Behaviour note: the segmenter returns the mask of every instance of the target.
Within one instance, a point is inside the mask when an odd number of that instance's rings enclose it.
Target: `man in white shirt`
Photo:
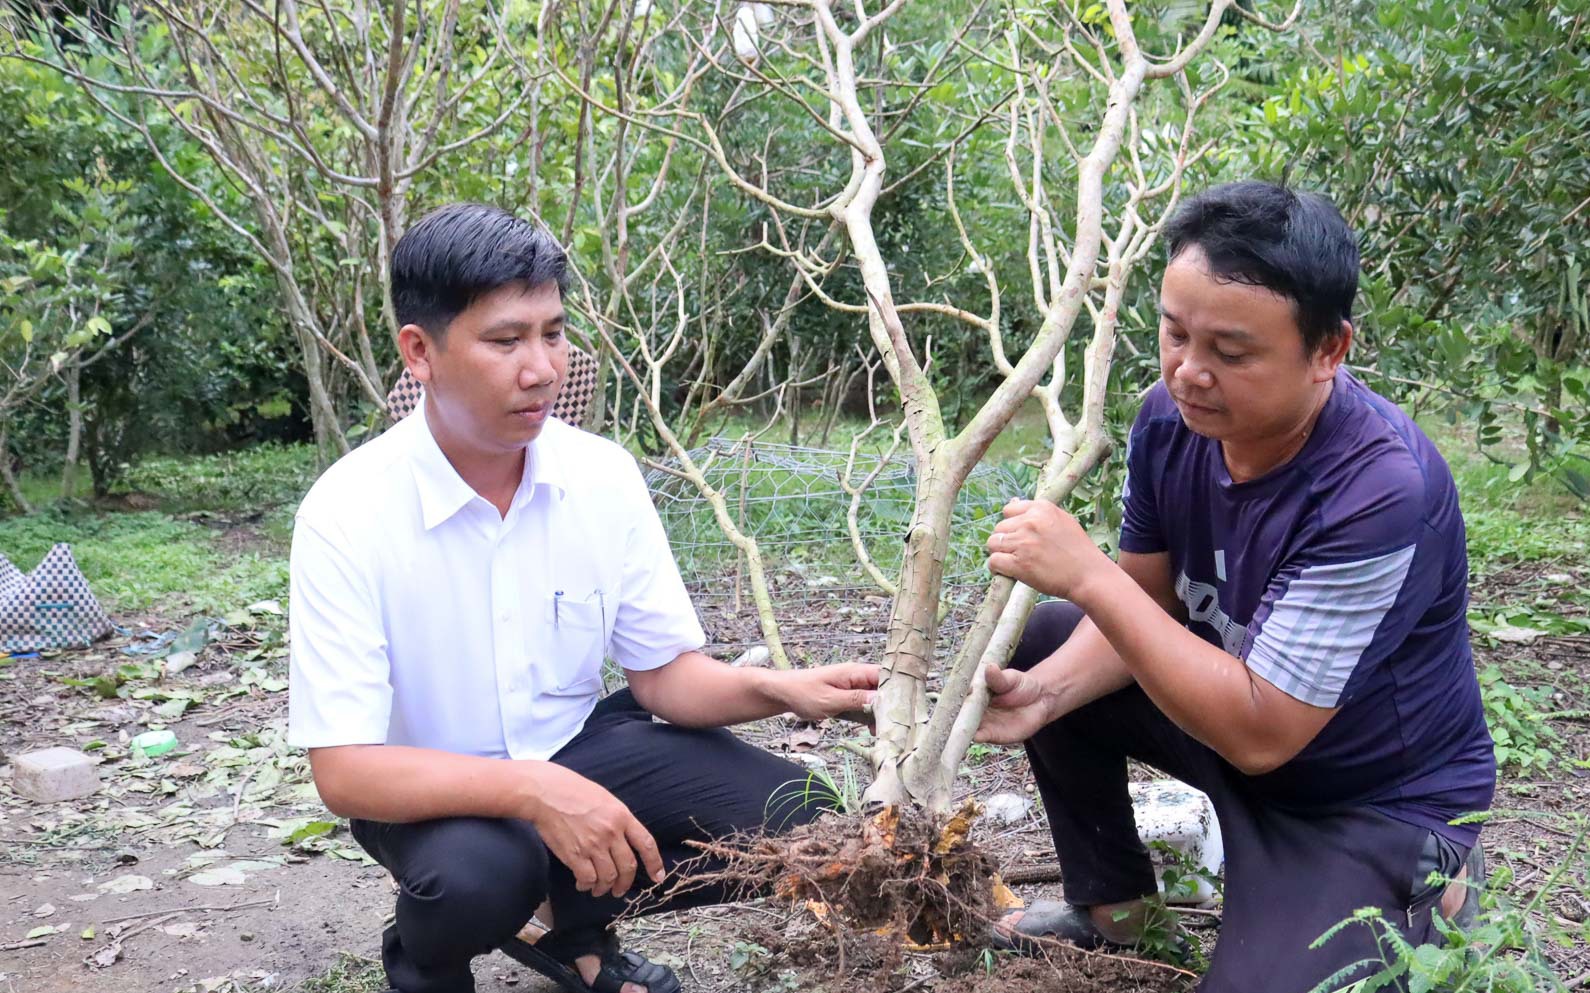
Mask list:
[[[309,751],[316,786],[329,809],[352,820],[354,837],[399,880],[396,921],[383,938],[388,981],[401,993],[466,993],[474,988],[469,961],[512,938],[534,913],[554,929],[534,947],[566,988],[612,993],[673,993],[681,987],[670,970],[618,949],[610,928],[638,874],[659,883],[673,865],[698,854],[686,841],[800,824],[820,812],[798,804],[804,769],[738,740],[722,727],[788,712],[813,720],[864,707],[877,683],[877,667],[854,663],[797,671],[731,668],[699,652],[705,639],[635,462],[621,447],[549,417],[567,368],[565,256],[549,235],[494,207],[456,203],[424,217],[396,245],[391,264],[399,346],[409,370],[425,387],[424,401],[408,418],[328,469],[298,511],[292,554],[290,739]],[[624,668],[630,687],[599,701],[607,656]],[[709,889],[667,902],[640,902],[647,912],[724,899]]]

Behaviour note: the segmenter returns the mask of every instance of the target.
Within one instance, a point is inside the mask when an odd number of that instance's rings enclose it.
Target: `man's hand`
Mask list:
[[[533,823],[553,855],[573,872],[578,889],[599,897],[610,893],[619,897],[629,890],[641,865],[653,882],[662,882],[664,869],[655,840],[624,804],[602,786],[570,770],[549,762],[535,763],[534,805],[527,819]]]
[[[1017,580],[1044,594],[1073,599],[1075,590],[1100,569],[1114,568],[1114,564],[1097,546],[1072,516],[1051,502],[1011,500],[1003,509],[1004,517],[987,541],[989,570]]]
[[[772,674],[778,678],[773,687],[778,701],[784,708],[805,720],[819,720],[850,711],[861,711],[870,706],[881,675],[878,665],[862,663],[842,663],[812,669],[784,671]]]
[[[990,693],[990,701],[975,737],[975,741],[992,744],[1018,744],[1024,742],[1040,729],[1055,719],[1053,700],[1045,691],[1039,679],[1032,674],[988,665],[985,669],[986,682]]]

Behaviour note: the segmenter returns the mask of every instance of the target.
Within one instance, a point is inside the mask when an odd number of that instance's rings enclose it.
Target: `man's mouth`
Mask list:
[[[1213,414],[1220,413],[1220,409],[1216,407],[1194,401],[1184,397],[1172,394],[1178,404],[1193,409],[1194,411]]]

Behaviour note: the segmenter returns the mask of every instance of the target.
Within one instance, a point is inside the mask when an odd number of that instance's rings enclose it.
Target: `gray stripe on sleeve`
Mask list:
[[[1297,700],[1319,707],[1335,707],[1356,666],[1400,592],[1412,563],[1415,545],[1380,556],[1351,562],[1320,565],[1303,569],[1272,608],[1244,660],[1251,670]]]

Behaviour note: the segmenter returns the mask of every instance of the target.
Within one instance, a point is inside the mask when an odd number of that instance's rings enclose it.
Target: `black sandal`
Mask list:
[[[995,927],[991,942],[996,949],[1014,951],[1029,955],[1042,955],[1046,942],[1055,941],[1067,942],[1085,950],[1095,949],[1106,943],[1106,939],[1093,923],[1087,912],[1062,901],[1039,900],[1023,911],[1021,918],[1009,929]]]
[[[566,993],[619,993],[625,983],[633,983],[644,988],[650,993],[681,993],[682,985],[673,970],[648,960],[639,954],[621,949],[616,935],[611,930],[577,929],[573,933],[550,932],[533,945],[515,936],[499,949],[510,957],[556,983]],[[591,983],[587,984],[574,966],[575,960],[586,955],[597,955],[600,959],[600,969]]]
[[[995,926],[990,943],[996,949],[1031,956],[1041,956],[1057,942],[1069,943],[1083,950],[1093,950],[1105,947],[1131,949],[1139,946],[1119,944],[1108,939],[1098,929],[1087,910],[1056,900],[1038,900],[1024,911],[1019,921],[1008,929]],[[1174,963],[1185,964],[1190,960],[1191,948],[1185,936],[1178,927],[1167,950]]]

